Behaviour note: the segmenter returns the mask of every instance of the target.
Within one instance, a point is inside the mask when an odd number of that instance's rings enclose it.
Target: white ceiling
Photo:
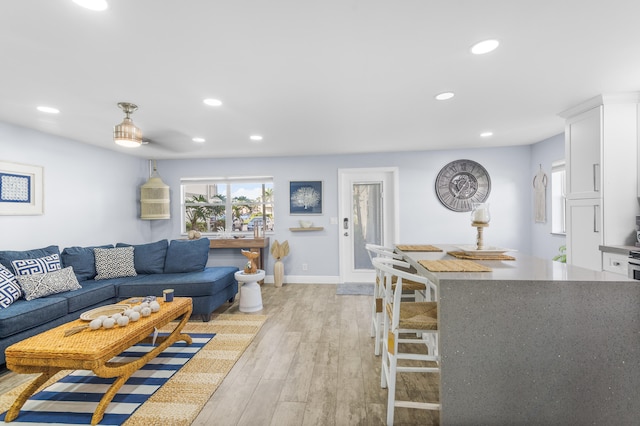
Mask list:
[[[1,0],[0,5],[0,120],[146,158],[178,158],[297,155],[421,150],[530,144],[562,132],[564,123],[557,113],[596,95],[640,90],[640,0],[503,0],[499,1],[413,0],[172,0],[110,0],[106,12],[94,12],[79,7],[70,0]],[[124,116],[116,104],[124,100],[140,106],[131,118],[152,142],[134,150],[115,146],[111,130]],[[471,55],[469,49],[475,42],[494,37],[502,43],[496,51],[482,56]],[[38,105],[54,106],[62,112],[50,116],[35,110]],[[435,94],[453,90],[457,95],[449,101],[435,101]],[[225,104],[216,108],[203,105],[203,98],[219,98]],[[251,133],[265,136],[259,144],[248,140]],[[194,135],[207,139],[202,145],[191,141]],[[494,131],[492,138],[479,138],[480,132]]]

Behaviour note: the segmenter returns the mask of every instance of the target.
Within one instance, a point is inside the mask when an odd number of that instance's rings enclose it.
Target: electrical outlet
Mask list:
[[[307,263],[303,263],[302,265],[302,269],[303,271],[307,271],[308,269],[308,265]]]

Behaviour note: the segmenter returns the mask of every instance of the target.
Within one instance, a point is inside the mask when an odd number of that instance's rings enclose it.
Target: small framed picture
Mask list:
[[[0,162],[0,215],[39,215],[43,214],[43,168],[40,166],[35,166],[6,162]]]
[[[318,215],[322,214],[323,200],[323,185],[322,181],[290,181],[290,215]]]

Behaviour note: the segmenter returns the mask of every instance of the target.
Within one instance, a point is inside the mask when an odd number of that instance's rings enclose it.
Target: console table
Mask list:
[[[248,249],[252,252],[259,252],[260,256],[256,258],[257,268],[260,269],[264,269],[264,249],[269,247],[269,237],[262,238],[228,238],[210,239],[210,249]],[[262,284],[263,280],[259,282]]]

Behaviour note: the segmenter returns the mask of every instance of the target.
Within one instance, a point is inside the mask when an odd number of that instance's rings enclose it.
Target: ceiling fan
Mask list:
[[[173,130],[167,131],[161,136],[144,138],[141,131],[133,122],[131,118],[131,114],[138,109],[138,105],[128,102],[120,102],[116,105],[125,113],[125,117],[121,123],[114,126],[113,134],[115,144],[129,148],[137,148],[142,145],[151,144],[175,152],[185,152],[193,150],[194,146],[186,144],[178,144],[175,142],[188,138],[188,136],[178,131]]]

